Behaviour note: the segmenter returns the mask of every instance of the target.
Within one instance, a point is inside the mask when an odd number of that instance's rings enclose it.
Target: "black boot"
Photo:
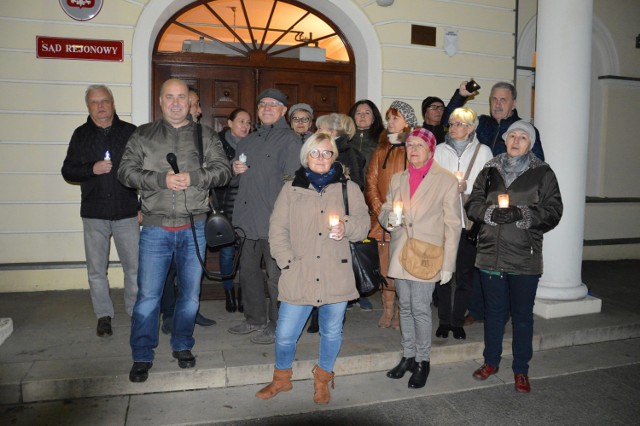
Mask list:
[[[430,370],[430,361],[420,361],[422,362],[416,363],[416,367],[413,373],[408,382],[408,387],[415,389],[424,387],[426,383]]]
[[[238,288],[237,295],[237,310],[238,312],[243,313],[244,311],[244,307],[242,301],[242,289],[240,288]]]
[[[319,331],[318,312],[317,308],[314,308],[310,316],[310,323],[307,329],[308,334],[309,333],[318,333]]]
[[[233,288],[229,290],[225,289],[225,297],[226,301],[225,306],[226,311],[231,313],[237,311],[236,298],[235,289]]]
[[[195,319],[195,324],[202,326],[211,326],[216,324],[216,321],[212,319],[205,317],[198,312]]]
[[[394,379],[398,379],[402,378],[407,371],[413,372],[416,366],[415,357],[407,358],[403,356],[398,365],[391,370],[386,373],[387,377]]]
[[[450,329],[451,329],[449,325],[445,324],[441,324],[436,331],[436,337],[447,338],[448,338]]]

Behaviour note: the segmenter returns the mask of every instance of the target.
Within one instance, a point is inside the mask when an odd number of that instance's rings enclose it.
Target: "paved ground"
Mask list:
[[[128,344],[128,318],[120,314],[112,339],[97,339],[87,292],[66,292],[3,294],[0,298],[0,317],[13,317],[15,331],[0,348],[0,425],[175,425],[198,424],[261,425],[302,425],[555,424],[598,424],[617,425],[640,424],[640,288],[638,281],[640,261],[585,262],[582,275],[592,294],[604,301],[601,314],[549,320],[536,318],[537,349],[531,364],[532,394],[524,395],[514,393],[509,355],[504,358],[501,371],[484,383],[471,379],[471,372],[481,364],[482,329],[476,325],[468,328],[468,341],[435,339],[431,373],[425,389],[409,390],[405,380],[386,379],[383,369],[396,363],[399,351],[398,331],[378,329],[375,325],[380,314],[379,303],[374,299],[375,311],[366,313],[357,308],[349,312],[343,349],[330,405],[319,407],[312,402],[313,386],[310,371],[317,349],[317,336],[302,335],[299,360],[294,369],[294,389],[269,401],[258,401],[253,395],[269,377],[273,364],[273,346],[259,347],[247,343],[248,336],[235,337],[225,332],[227,326],[239,322],[238,314],[226,314],[220,302],[203,302],[206,314],[219,320],[218,326],[197,330],[197,369],[180,371],[170,357],[166,335],[161,340],[157,362],[146,385],[130,385],[126,377],[130,363]]]

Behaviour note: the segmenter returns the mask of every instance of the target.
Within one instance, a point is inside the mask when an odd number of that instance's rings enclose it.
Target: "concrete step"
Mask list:
[[[223,349],[193,348],[198,362],[195,369],[179,369],[168,348],[168,336],[163,336],[148,380],[142,384],[128,382],[128,372],[132,362],[125,344],[121,356],[113,356],[96,351],[85,357],[49,359],[7,363],[5,359],[0,366],[0,399],[5,403],[18,403],[79,398],[221,388],[266,383],[271,380],[274,362],[273,346],[223,344]],[[399,331],[390,329],[378,329],[375,324],[379,315],[374,313],[349,312],[342,349],[335,367],[336,377],[388,370],[396,364],[400,356]],[[533,341],[535,351],[640,337],[640,317],[599,314],[551,320],[536,319],[536,329]],[[483,348],[481,323],[467,328],[469,339],[461,341],[434,338],[431,359],[433,365],[482,359]],[[318,335],[302,333],[294,366],[294,380],[312,379],[311,370],[317,359]],[[503,350],[504,356],[511,353],[511,335],[506,333]],[[238,337],[219,330],[228,341]],[[127,327],[116,332],[123,335]],[[244,343],[248,336],[241,336]]]

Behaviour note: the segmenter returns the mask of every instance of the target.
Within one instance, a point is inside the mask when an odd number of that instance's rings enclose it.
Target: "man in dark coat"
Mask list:
[[[81,188],[81,215],[83,224],[85,252],[90,292],[94,311],[98,320],[97,335],[101,337],[112,335],[111,320],[114,316],[114,308],[109,293],[109,282],[107,276],[109,258],[110,238],[113,237],[124,274],[124,299],[126,312],[131,316],[137,293],[138,247],[139,234],[137,190],[123,186],[117,179],[117,170],[128,140],[136,126],[120,120],[116,113],[113,95],[110,89],[103,85],[90,85],[85,92],[85,100],[89,114],[88,121],[74,131],[61,172],[65,180],[71,183],[79,183]]]

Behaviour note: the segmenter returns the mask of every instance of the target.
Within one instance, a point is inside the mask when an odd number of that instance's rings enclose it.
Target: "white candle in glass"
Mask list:
[[[403,204],[402,201],[395,201],[393,204],[393,210],[397,217],[396,223],[392,225],[397,226],[401,225],[402,221]]]
[[[340,218],[339,220],[339,215],[329,215],[329,224],[331,230],[334,226],[338,225]],[[335,239],[335,234],[330,232],[329,234],[329,238],[334,239]]]
[[[509,206],[509,194],[499,194],[498,197],[498,202],[499,208],[508,208]]]

